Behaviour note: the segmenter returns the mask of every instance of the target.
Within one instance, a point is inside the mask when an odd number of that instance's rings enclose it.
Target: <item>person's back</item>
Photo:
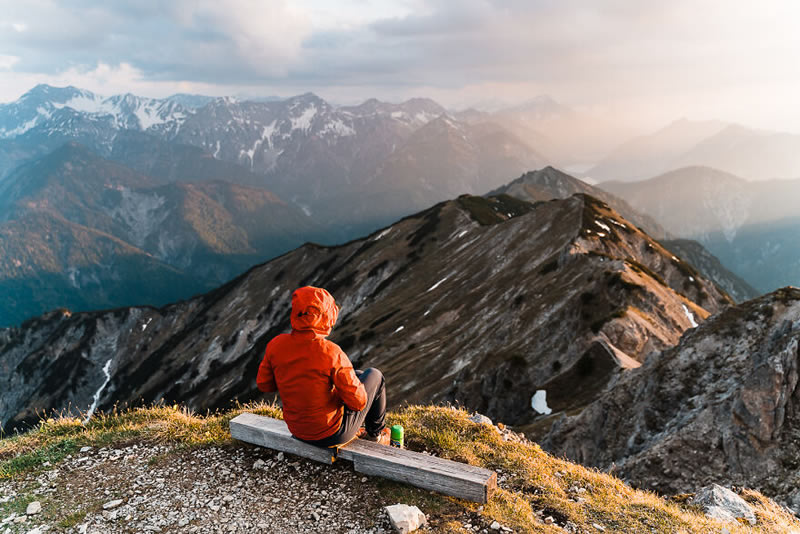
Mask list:
[[[363,422],[370,439],[388,442],[383,421],[385,413],[385,389],[383,377],[375,368],[356,373],[345,353],[334,343],[326,339],[338,317],[338,309],[332,296],[324,289],[307,286],[295,291],[292,298],[291,333],[279,335],[269,342],[258,372],[257,385],[262,392],[278,391],[282,399],[285,422],[294,436],[305,441],[324,446],[337,445],[351,440]]]

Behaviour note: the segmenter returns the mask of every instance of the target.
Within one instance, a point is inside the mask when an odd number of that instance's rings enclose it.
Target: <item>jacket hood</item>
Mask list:
[[[291,326],[295,331],[311,331],[325,336],[329,335],[338,317],[339,309],[333,297],[325,289],[309,286],[305,286],[294,291],[292,298]]]

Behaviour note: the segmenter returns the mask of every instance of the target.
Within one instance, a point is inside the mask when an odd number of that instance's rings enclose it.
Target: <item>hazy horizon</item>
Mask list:
[[[371,97],[393,102],[424,95],[451,109],[499,107],[520,104],[538,95],[548,95],[572,109],[647,131],[681,118],[726,120],[757,128],[800,133],[800,109],[792,104],[800,88],[800,70],[792,60],[800,49],[800,37],[794,29],[800,5],[786,0],[759,7],[743,0],[658,3],[572,1],[568,2],[479,0],[395,1],[349,0],[332,4],[318,0],[255,2],[240,0],[189,2],[116,2],[108,5],[85,1],[68,4],[46,1],[20,3],[0,0],[0,102],[10,102],[38,83],[72,85],[105,95],[128,92],[160,98],[176,93],[285,97],[311,91],[337,104],[353,104]]]

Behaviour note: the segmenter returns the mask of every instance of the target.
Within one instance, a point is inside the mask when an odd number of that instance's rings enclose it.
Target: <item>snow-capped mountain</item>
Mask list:
[[[264,179],[259,183],[328,223],[348,228],[351,237],[460,193],[482,194],[507,182],[508,178],[548,162],[540,152],[498,123],[465,124],[431,99],[415,98],[396,105],[371,99],[360,105],[337,108],[310,92],[275,102],[178,95],[161,100],[144,98],[128,94],[104,98],[82,89],[38,86],[17,101],[0,107],[0,179],[22,162],[40,157],[69,141],[77,141],[105,157],[113,157],[115,140],[121,132],[143,132],[168,143],[196,146],[215,159],[235,164]],[[439,172],[435,159],[430,157],[430,145],[458,158],[454,168],[471,169],[467,177]],[[370,214],[361,209],[363,198],[373,198],[371,204],[382,207]],[[428,184],[422,191],[409,190],[420,183]],[[396,168],[410,174],[397,179]],[[436,121],[445,128],[426,127]]]
[[[113,129],[134,129],[157,132],[167,136],[173,135],[187,116],[187,111],[178,101],[171,99],[162,100],[139,97],[131,94],[117,95],[106,98],[89,91],[72,87],[58,88],[45,85],[37,85],[15,102],[0,105],[0,138],[14,138],[36,128],[60,131],[65,134],[71,119],[81,116],[86,120],[108,124]]]

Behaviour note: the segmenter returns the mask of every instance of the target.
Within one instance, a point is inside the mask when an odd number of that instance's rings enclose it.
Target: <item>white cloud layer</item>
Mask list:
[[[759,126],[800,130],[800,114],[793,100],[800,89],[800,34],[795,27],[800,17],[800,3],[789,0],[754,3],[749,0],[676,0],[669,2],[569,0],[343,0],[336,3],[322,0],[120,0],[115,2],[35,0],[0,0],[0,101],[14,99],[33,83],[63,80],[92,89],[123,87],[155,96],[176,92],[288,94],[313,90],[329,98],[352,101],[372,96],[395,99],[425,94],[456,106],[487,100],[516,102],[544,92],[580,108],[627,114],[648,121],[666,121],[681,115],[744,121]]]

